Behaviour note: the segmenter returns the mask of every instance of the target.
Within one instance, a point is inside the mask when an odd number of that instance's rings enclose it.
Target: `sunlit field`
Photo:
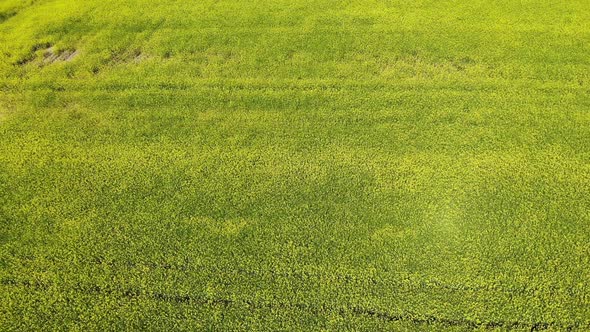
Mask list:
[[[460,1],[205,0],[195,1],[164,0],[0,0],[0,331],[132,331],[346,331],[590,330],[590,5],[587,0],[555,1],[540,0]]]

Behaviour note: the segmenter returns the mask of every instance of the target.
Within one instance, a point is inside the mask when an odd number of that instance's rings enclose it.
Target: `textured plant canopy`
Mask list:
[[[0,0],[0,330],[37,330],[356,330],[590,330],[590,8],[587,1],[461,1],[143,0]]]

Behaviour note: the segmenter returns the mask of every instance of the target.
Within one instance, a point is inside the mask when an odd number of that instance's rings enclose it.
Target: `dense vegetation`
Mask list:
[[[590,330],[590,8],[587,1],[501,0],[446,1],[220,0],[185,1],[113,0],[0,0],[0,330],[269,330],[528,330]]]

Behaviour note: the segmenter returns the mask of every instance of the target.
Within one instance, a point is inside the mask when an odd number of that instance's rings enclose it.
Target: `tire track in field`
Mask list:
[[[27,3],[24,3],[13,7],[8,10],[1,12],[0,13],[0,24],[4,23],[13,17],[17,15],[22,11],[28,8],[32,7],[36,4],[40,2],[40,0],[31,0]]]
[[[15,10],[9,10],[11,11],[1,12],[0,13],[0,24],[1,24],[7,21],[11,18],[15,16],[18,12]]]
[[[507,330],[524,329],[531,331],[540,331],[552,328],[563,331],[590,330],[590,322],[580,322],[566,323],[551,321],[534,321],[530,322],[515,320],[503,320],[479,321],[463,318],[450,318],[427,314],[419,314],[412,312],[396,313],[360,306],[336,306],[323,303],[316,304],[312,303],[276,301],[258,301],[250,299],[235,299],[220,297],[210,297],[186,294],[182,295],[159,292],[150,292],[132,288],[118,289],[96,285],[79,283],[70,289],[78,293],[89,295],[108,295],[123,299],[143,299],[166,302],[180,305],[222,307],[245,307],[249,310],[265,309],[270,310],[297,310],[304,311],[317,315],[337,314],[345,318],[350,315],[362,316],[387,322],[406,322],[416,325],[432,325],[448,327],[462,327],[472,329],[503,329]],[[3,279],[1,285],[10,286],[42,291],[46,291],[51,288],[51,284],[28,280],[22,281]]]
[[[192,266],[188,264],[176,264],[152,262],[145,262],[141,263],[129,262],[123,263],[99,257],[95,257],[86,261],[87,264],[104,264],[112,268],[132,269],[141,267],[143,265],[155,270],[170,270],[185,273],[189,271],[207,272],[212,275],[243,275],[255,278],[269,276],[273,278],[291,278],[303,280],[310,279],[322,280],[330,277],[343,284],[367,284],[396,287],[409,290],[426,289],[441,289],[453,292],[492,292],[523,296],[533,296],[544,293],[550,296],[565,295],[572,297],[578,295],[573,288],[561,288],[551,285],[545,288],[525,286],[500,286],[496,284],[453,284],[444,282],[440,280],[423,278],[412,280],[403,278],[408,275],[397,273],[400,280],[380,279],[373,276],[360,276],[348,273],[333,273],[290,269],[292,270],[278,271],[274,269],[252,269],[238,268],[226,269],[210,266]],[[386,275],[394,274],[385,272]]]
[[[225,269],[221,267],[204,265],[198,266],[165,262],[124,262],[105,259],[101,257],[92,257],[81,261],[86,265],[101,265],[114,270],[135,269],[145,267],[153,270],[176,271],[180,273],[198,272],[205,275],[216,276],[225,276],[229,281],[239,275],[258,279],[262,278],[279,279],[294,279],[304,281],[319,281],[329,279],[330,282],[337,282],[342,284],[359,286],[368,285],[400,289],[408,291],[415,290],[439,290],[453,292],[460,292],[483,293],[483,292],[508,294],[512,296],[536,296],[544,294],[550,297],[559,296],[575,297],[581,294],[573,288],[562,288],[552,285],[542,288],[523,285],[512,286],[508,285],[450,283],[431,278],[409,279],[407,275],[402,273],[384,272],[386,276],[397,275],[399,280],[391,279],[381,279],[374,276],[361,276],[348,273],[325,272],[293,269],[280,271],[273,269],[255,269],[237,268]],[[59,262],[57,258],[44,257],[55,264]],[[13,279],[9,277],[0,280],[1,285]],[[34,257],[26,260],[35,261]]]

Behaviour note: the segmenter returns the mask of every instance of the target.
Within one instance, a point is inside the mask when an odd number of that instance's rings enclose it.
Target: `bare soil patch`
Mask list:
[[[69,62],[73,60],[79,53],[79,51],[74,49],[70,50],[56,51],[55,47],[51,46],[44,51],[43,58],[43,64],[49,64],[57,62]]]
[[[31,49],[30,53],[22,58],[15,62],[15,65],[23,66],[30,63],[35,62],[39,64],[40,66],[47,65],[59,62],[69,62],[73,60],[78,56],[80,52],[75,49],[58,50],[55,46],[49,43],[43,43],[39,44],[35,44]],[[39,58],[41,59],[39,63]]]

